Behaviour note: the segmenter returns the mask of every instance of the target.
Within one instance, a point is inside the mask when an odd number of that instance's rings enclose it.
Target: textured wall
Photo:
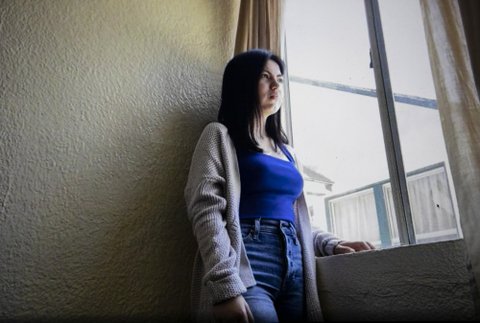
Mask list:
[[[125,0],[45,1],[1,0],[0,8],[0,319],[28,317],[61,318],[187,318],[190,274],[194,243],[184,210],[183,191],[192,150],[202,126],[216,115],[223,67],[233,51],[233,40],[239,1],[205,0]]]
[[[316,260],[319,271],[319,293],[326,319],[332,321],[464,321],[476,319],[474,293],[476,289],[471,272],[467,271],[465,245],[463,239],[445,242],[408,246],[371,252],[320,258]]]

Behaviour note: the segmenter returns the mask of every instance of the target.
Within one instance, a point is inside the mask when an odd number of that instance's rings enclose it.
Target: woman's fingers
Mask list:
[[[334,250],[334,254],[340,254],[356,252],[371,250],[373,250],[376,248],[370,242],[366,241],[342,241],[336,246]]]

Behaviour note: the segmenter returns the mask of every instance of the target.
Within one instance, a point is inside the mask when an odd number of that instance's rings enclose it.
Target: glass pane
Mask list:
[[[331,1],[291,1],[287,2],[286,14],[287,51],[293,136],[293,144],[298,155],[305,167],[305,188],[313,225],[334,232],[342,238],[352,240],[368,240],[380,247],[392,246],[391,231],[383,187],[389,180],[389,176],[377,99],[375,95],[375,83],[373,71],[370,67],[370,49],[364,3],[357,0]]]
[[[438,110],[436,106],[436,99],[419,1],[415,0],[394,1],[380,0],[379,3],[391,83],[395,99],[395,110],[399,130],[403,160],[407,177],[407,185],[417,243],[437,241],[459,238],[461,234],[456,201]],[[395,219],[394,209],[389,206],[388,219]]]

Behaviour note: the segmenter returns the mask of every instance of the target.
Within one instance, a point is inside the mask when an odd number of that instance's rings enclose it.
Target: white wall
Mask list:
[[[325,318],[330,321],[457,321],[473,320],[475,316],[475,303],[474,296],[475,284],[466,264],[465,247],[462,239],[444,242],[400,247],[354,254],[317,258],[319,293]]]
[[[218,107],[222,73],[225,64],[232,54],[239,5],[237,1],[207,0],[98,0],[72,1],[50,0],[7,0],[0,3],[0,320],[19,318],[79,318],[86,321],[111,318],[138,319],[159,318],[180,319],[188,317],[190,276],[195,243],[186,216],[183,189],[194,145],[204,124],[214,118]]]

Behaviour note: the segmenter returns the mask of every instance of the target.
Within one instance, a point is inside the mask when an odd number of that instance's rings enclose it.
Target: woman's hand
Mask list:
[[[253,316],[248,305],[242,295],[233,298],[217,304],[213,305],[213,314],[216,322],[242,322],[249,323],[254,322]]]
[[[366,241],[341,241],[334,249],[334,254],[341,254],[357,252],[361,251],[374,250],[375,248],[370,242]]]

